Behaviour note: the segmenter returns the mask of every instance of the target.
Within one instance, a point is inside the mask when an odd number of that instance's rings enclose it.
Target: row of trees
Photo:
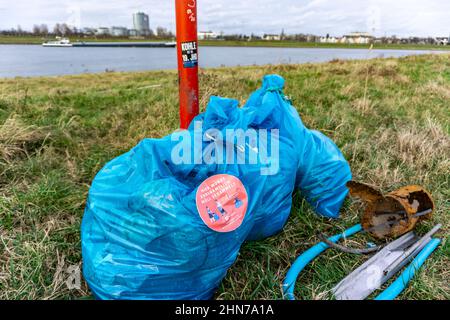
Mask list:
[[[437,40],[438,39],[436,39],[432,37],[417,37],[399,38],[395,36],[391,36],[393,37],[382,37],[378,39],[377,40],[382,43],[393,44],[439,44]]]
[[[52,35],[63,36],[76,35],[80,35],[83,33],[75,27],[72,27],[65,23],[57,23],[51,31],[47,24],[35,24],[30,32],[25,30],[19,25],[15,28],[8,30],[4,30],[0,31],[4,35],[22,36],[27,35],[45,36]]]
[[[175,36],[171,31],[163,27],[157,27],[156,30],[156,34],[154,36],[165,39],[174,38]]]
[[[81,33],[77,28],[69,26],[69,25],[65,23],[59,24],[61,23],[57,23],[53,28],[52,32],[50,32],[48,27],[46,24],[36,25],[33,26],[32,33],[33,35],[46,36],[50,34],[62,36],[63,35],[70,36],[68,35],[79,34]]]

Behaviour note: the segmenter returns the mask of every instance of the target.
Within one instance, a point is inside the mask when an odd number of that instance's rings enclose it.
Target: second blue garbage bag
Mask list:
[[[336,146],[325,136],[305,128],[297,112],[283,94],[284,79],[274,75],[265,77],[262,88],[254,93],[243,108],[239,108],[236,100],[212,97],[205,113],[198,116],[187,131],[178,132],[161,139],[146,139],[130,151],[107,164],[97,175],[90,190],[82,225],[83,274],[94,295],[100,299],[210,299],[236,258],[243,242],[270,236],[282,230],[292,208],[292,193],[297,185],[316,211],[323,215],[336,218],[347,192],[345,184],[351,177],[349,166]]]

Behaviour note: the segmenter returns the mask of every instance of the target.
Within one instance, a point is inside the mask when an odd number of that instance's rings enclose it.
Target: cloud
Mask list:
[[[428,36],[444,36],[450,34],[450,25],[448,17],[450,10],[450,1],[446,0],[371,0],[367,1],[353,0],[199,0],[199,28],[203,30],[223,31],[227,33],[279,33],[283,29],[289,33],[303,33],[340,35],[354,31],[366,31],[379,35],[390,35],[407,36],[411,35]],[[30,30],[34,24],[46,23],[51,26],[58,22],[74,21],[74,11],[79,10],[79,24],[83,27],[90,26],[94,27],[118,25],[132,27],[132,12],[141,11],[150,13],[151,27],[162,26],[175,30],[174,0],[135,0],[131,1],[115,0],[104,1],[96,0],[17,0],[0,7],[0,29],[7,29],[19,25]]]

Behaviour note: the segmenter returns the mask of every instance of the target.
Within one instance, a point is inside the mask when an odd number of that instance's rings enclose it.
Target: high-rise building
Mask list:
[[[150,33],[150,25],[149,16],[146,14],[142,12],[138,12],[133,14],[133,21],[134,29],[137,30],[138,34],[143,36],[151,34]]]

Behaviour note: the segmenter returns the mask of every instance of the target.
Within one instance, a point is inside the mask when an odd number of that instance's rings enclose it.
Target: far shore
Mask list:
[[[293,48],[336,48],[359,49],[366,49],[370,47],[370,44],[343,44],[321,43],[310,42],[290,41],[266,41],[262,40],[240,41],[218,40],[199,40],[199,46],[214,46],[237,47],[270,47]],[[373,44],[373,49],[418,50],[450,50],[450,45],[444,46],[445,45],[411,44]],[[46,38],[34,36],[0,36],[0,45],[39,45],[46,41],[50,40],[50,38]],[[89,38],[69,37],[72,42],[84,41],[85,42],[170,42],[175,40],[173,39],[141,39],[119,38]]]

